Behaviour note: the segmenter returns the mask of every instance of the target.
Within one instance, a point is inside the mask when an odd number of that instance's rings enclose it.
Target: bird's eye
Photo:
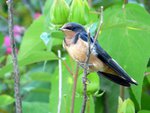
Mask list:
[[[67,26],[66,29],[71,30],[72,30],[72,27],[71,26]]]

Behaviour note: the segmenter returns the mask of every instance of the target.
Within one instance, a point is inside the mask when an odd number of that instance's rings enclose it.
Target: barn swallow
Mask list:
[[[93,37],[90,37],[90,46],[93,47],[91,51],[90,57],[89,59],[88,72],[97,72],[97,74],[103,76],[116,83],[127,87],[130,87],[131,84],[133,84],[137,85],[137,83],[133,78],[129,77],[129,76],[125,70],[107,53],[98,43],[98,41],[95,42]],[[75,23],[71,22],[64,25],[59,29],[64,32],[65,36],[64,40],[63,41],[63,46],[74,60],[79,63],[81,67],[84,67],[85,60],[87,56],[88,44],[88,36],[87,32],[83,26],[77,23]]]

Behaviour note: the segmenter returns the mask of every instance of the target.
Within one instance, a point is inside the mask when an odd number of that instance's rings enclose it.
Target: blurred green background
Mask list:
[[[21,95],[22,99],[23,113],[57,113],[58,97],[58,73],[59,75],[57,51],[61,49],[62,59],[62,67],[63,81],[62,90],[63,88],[61,113],[70,113],[70,107],[73,83],[74,79],[67,69],[66,64],[68,65],[73,73],[75,72],[76,63],[71,59],[62,47],[62,43],[64,35],[57,29],[65,23],[70,22],[77,22],[85,26],[85,28],[90,28],[91,35],[94,36],[96,30],[99,24],[100,6],[104,6],[104,21],[98,40],[101,45],[138,83],[138,87],[133,85],[131,88],[124,88],[124,101],[119,99],[120,91],[120,87],[104,78],[100,78],[94,73],[88,75],[89,82],[87,92],[89,97],[87,104],[86,113],[150,113],[150,64],[149,60],[150,56],[150,52],[149,48],[150,44],[150,0],[129,0],[125,7],[123,9],[123,4],[128,0],[82,0],[30,0],[14,0],[14,26],[13,30],[16,44],[19,64],[20,74]],[[8,34],[8,12],[6,1],[0,0],[0,113],[14,113],[15,109],[14,104],[14,84],[13,79],[10,40]],[[75,99],[75,107],[74,109],[75,113],[79,112],[81,108],[82,98],[82,80],[83,70],[80,68]],[[100,94],[104,92],[104,94]]]

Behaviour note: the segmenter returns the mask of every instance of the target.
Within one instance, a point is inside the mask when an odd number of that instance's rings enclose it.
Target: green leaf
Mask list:
[[[50,52],[42,51],[34,51],[30,53],[29,53],[25,56],[23,58],[19,57],[18,59],[19,65],[19,67],[22,66],[28,65],[34,63],[43,61],[48,60],[57,60],[57,58],[54,53]],[[10,63],[8,64],[2,68],[0,70],[0,77],[4,75],[5,73],[10,72],[12,71],[13,67],[12,68],[12,63]]]
[[[44,14],[46,17],[49,13],[50,12],[53,1],[54,0],[46,0],[44,7]]]
[[[0,48],[3,43],[4,37],[2,34],[2,33],[0,33]]]
[[[99,84],[99,78],[97,74],[96,73],[92,73],[88,75],[87,78],[88,79],[87,82],[87,94],[93,94],[94,96],[94,93],[100,89],[100,84],[99,86],[100,82]],[[82,81],[83,73],[78,77],[77,90],[80,94],[83,94],[83,85]]]
[[[32,101],[41,102],[46,102],[50,101],[47,99],[49,99],[49,95],[50,83],[48,82],[32,81],[30,82],[27,83],[29,84],[24,85],[21,89],[22,94],[27,94],[29,95],[25,95],[23,99],[23,101],[30,101],[34,102]]]
[[[142,93],[141,105],[141,109],[143,109],[150,110],[149,101],[150,103],[150,95],[146,92],[148,91]]]
[[[44,24],[43,26],[44,22],[44,16],[40,16],[37,20],[34,21],[25,33],[23,38],[21,46],[19,52],[19,57],[23,58],[25,57],[32,52],[36,51],[40,51],[46,49],[46,47],[43,42],[40,38],[40,36],[44,31]]]
[[[46,32],[43,32],[40,36],[40,37],[43,41],[45,45],[47,45],[50,39],[50,35]]]
[[[64,39],[64,33],[59,31],[52,31],[51,34],[52,37],[55,38]]]
[[[31,74],[30,75],[31,79],[33,80],[46,82],[50,82],[50,74],[45,72],[35,72]]]
[[[137,113],[150,113],[150,111],[148,110],[142,110]]]
[[[62,65],[62,77],[63,75],[62,80],[62,101],[61,112],[64,113],[69,113],[70,111],[70,106],[67,105],[71,105],[72,100],[71,99],[73,83],[73,79],[71,74],[70,76],[70,73],[69,73],[64,65]],[[56,113],[57,111],[57,107],[55,106],[58,106],[58,79],[59,81],[58,75],[59,70],[57,67],[55,70],[55,73],[52,74],[51,81],[51,87],[50,100],[49,98],[50,104],[50,112],[52,113]],[[75,106],[74,111],[75,113],[79,113],[81,109],[82,101],[83,97],[76,91],[75,100]],[[94,112],[94,105],[92,96],[89,96],[89,100],[88,104],[89,104],[87,111],[91,110],[89,111],[91,112],[87,112],[90,113]],[[66,59],[67,64],[68,64],[72,71],[73,70],[72,67],[73,66],[77,65],[76,64],[76,63],[71,61],[70,57],[67,56]],[[80,82],[79,80],[78,78],[78,82]],[[74,65],[71,64],[73,63]]]
[[[144,73],[146,69],[146,67],[150,54],[149,47],[150,37],[149,39],[150,34],[149,29],[150,31],[150,21],[145,18],[150,18],[150,15],[141,7],[137,5],[133,4],[127,4],[124,10],[121,6],[116,6],[108,8],[104,13],[104,22],[102,31],[99,39],[102,46],[123,68],[127,71],[129,75],[135,79],[138,83],[138,86],[132,85],[131,89],[135,97],[135,98],[139,105],[140,108],[141,104],[141,95]]]
[[[0,106],[6,106],[13,103],[14,102],[14,98],[10,97],[12,96],[6,95],[0,95]]]
[[[107,79],[103,77],[102,76],[101,83],[101,90],[106,92],[104,94],[102,97],[104,98],[98,99],[103,102],[104,101],[107,103],[105,104],[111,105],[113,106],[109,106],[109,109],[107,109],[108,112],[117,113],[118,100],[117,102],[119,95],[119,85],[114,83]],[[102,104],[104,107],[105,109],[105,105],[103,105],[103,103]]]
[[[48,113],[49,111],[49,107],[48,103],[36,102],[23,102],[23,113]]]
[[[148,67],[145,73],[147,74],[146,77],[149,83],[150,83],[150,67]]]
[[[62,113],[66,113],[70,111],[70,107],[67,106],[70,105],[71,99],[71,91],[73,90],[71,90],[73,82],[71,75],[69,73],[65,67],[66,66],[63,66],[62,73],[63,73],[62,82],[62,102],[61,111]],[[59,72],[58,74],[59,70],[57,67],[55,70],[55,74],[54,72],[51,78],[52,82],[51,80],[51,87],[50,100],[49,98],[50,104],[50,112],[52,113],[56,113],[57,111],[57,107],[55,106],[58,106],[58,83],[59,77],[58,79]]]

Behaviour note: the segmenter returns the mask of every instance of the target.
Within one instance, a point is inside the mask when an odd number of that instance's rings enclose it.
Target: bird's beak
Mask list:
[[[59,28],[59,30],[64,31],[64,29],[63,28]]]
[[[58,29],[62,31],[64,32],[67,31],[69,31],[69,30],[62,27]]]

